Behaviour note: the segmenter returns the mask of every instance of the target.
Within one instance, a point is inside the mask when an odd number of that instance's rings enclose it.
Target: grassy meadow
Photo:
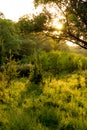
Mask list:
[[[7,66],[1,68],[5,68],[0,73],[0,130],[87,130],[87,58],[83,56],[77,54],[62,52],[54,51],[48,52],[50,53],[42,52],[38,56],[34,57],[32,56],[30,61],[30,58],[28,62],[23,65],[23,63],[15,63],[17,62],[11,59],[10,59],[7,65]],[[29,70],[29,76],[27,73]],[[27,65],[29,62],[29,66]]]

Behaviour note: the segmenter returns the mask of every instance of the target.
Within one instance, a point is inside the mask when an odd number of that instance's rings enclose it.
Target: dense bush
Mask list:
[[[38,85],[31,82],[29,82],[29,78],[22,78],[17,80],[17,78],[14,83],[15,84],[10,84],[9,88],[4,88],[5,82],[1,82],[4,81],[4,77],[0,74],[0,79],[1,77],[0,84],[0,129],[3,130],[23,130],[73,130],[86,130],[87,128],[87,106],[87,100],[86,102],[87,94],[87,84],[86,80],[87,76],[87,70],[85,71],[77,72],[63,77],[58,80],[54,77],[50,83],[48,78],[45,79],[45,84],[42,84]],[[80,88],[78,88],[78,87],[80,83]]]
[[[17,62],[16,61],[11,58],[13,57],[10,57],[7,62],[7,63],[2,65],[1,68],[1,72],[4,78],[4,82],[7,82],[7,85],[8,87],[12,80],[16,79],[14,78],[17,78],[18,74],[17,69]],[[2,79],[2,81],[3,81],[3,80]]]
[[[17,70],[19,74],[18,76],[21,77],[29,77],[29,76],[31,72],[32,64],[20,64],[22,65],[18,65],[18,69]]]
[[[35,61],[34,59],[34,64],[32,69],[30,77],[30,81],[36,84],[37,84],[43,81],[43,75],[42,68],[39,57],[36,57]]]
[[[48,53],[44,52],[41,53],[40,58],[42,66],[45,71],[49,71],[53,73],[54,74],[58,74],[62,72],[70,72],[68,73],[78,70],[83,70],[87,69],[87,58],[82,56],[71,53],[63,52],[56,51],[52,51]]]
[[[57,115],[57,113],[54,108],[43,108],[43,109],[39,117],[39,119],[42,124],[50,129],[50,128],[53,129],[57,129],[58,126],[60,122],[60,116]]]

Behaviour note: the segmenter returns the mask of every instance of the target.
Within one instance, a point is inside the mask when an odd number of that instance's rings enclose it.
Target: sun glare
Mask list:
[[[68,41],[66,41],[66,44],[69,46],[78,46],[72,42]]]
[[[63,28],[63,23],[58,20],[58,18],[54,18],[53,22],[52,20],[52,25],[55,29],[60,30],[64,29]]]
[[[64,29],[63,28],[63,24],[58,22],[53,21],[52,25],[55,29],[60,30]]]
[[[55,25],[55,28],[59,30],[62,30],[63,26],[63,24],[59,23]]]

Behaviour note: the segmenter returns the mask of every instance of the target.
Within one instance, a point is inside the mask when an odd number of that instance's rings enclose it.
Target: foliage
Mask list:
[[[21,42],[19,38],[18,33],[16,28],[15,23],[10,20],[6,19],[0,19],[0,48],[1,52],[0,50],[1,56],[1,60],[0,58],[1,61],[0,62],[3,64],[5,61],[6,57],[10,56],[9,55],[10,49],[12,52],[12,54],[18,54],[19,49],[20,45],[20,41]]]
[[[86,41],[87,33],[87,2],[82,0],[76,0],[78,1],[74,0],[47,0],[49,1],[45,0],[41,1],[42,0],[34,0],[34,1],[36,5],[40,4],[44,3],[42,4],[46,4],[48,3],[50,7],[50,2],[52,6],[52,7],[57,8],[59,14],[63,16],[61,19],[61,17],[59,18],[58,16],[58,21],[62,22],[62,23],[64,27],[62,31],[61,29],[61,36],[60,34],[59,32],[55,37],[55,35],[53,36],[52,32],[48,30],[52,37],[56,38],[60,40],[62,39],[67,40],[69,40],[75,43],[83,48],[87,49],[87,39]],[[55,21],[55,16],[54,19]]]
[[[87,104],[86,100],[87,96],[87,58],[83,56],[72,53],[65,52],[66,49],[68,52],[68,48],[64,45],[58,48],[57,47],[55,42],[49,37],[39,31],[46,29],[47,23],[48,13],[46,18],[43,12],[39,16],[35,17],[31,20],[26,17],[21,18],[17,24],[9,20],[2,18],[0,18],[0,130],[59,130],[87,130]],[[69,16],[69,20],[73,21],[76,17],[69,14],[66,9],[67,16]],[[65,49],[62,52],[57,50]],[[41,21],[41,27],[39,25]],[[81,12],[81,17],[83,17],[82,14]],[[64,5],[66,1],[64,0]],[[56,2],[61,2],[60,0]],[[84,12],[85,14],[85,9]],[[2,13],[1,16],[2,17]]]
[[[84,56],[87,56],[87,52],[86,49],[82,48],[77,46],[78,47],[69,47],[70,52],[76,53]]]
[[[86,67],[87,65],[87,58],[79,55],[73,54],[75,53],[71,53],[56,51],[52,51],[48,53],[42,52],[40,56],[42,58],[40,58],[41,60],[42,68],[46,71],[53,73],[55,76],[55,74],[59,74],[63,72],[68,72],[68,73],[78,70],[83,70],[87,69]]]
[[[5,79],[7,82],[7,86],[9,86],[9,84],[10,84],[12,80],[16,78],[18,74],[17,69],[17,63],[14,59],[13,61],[11,54],[10,57],[7,63],[7,64],[2,66],[2,74],[4,75]]]
[[[18,22],[18,25],[21,31],[22,35],[26,35],[27,34],[36,31],[34,32],[39,32],[45,29],[46,28],[45,25],[47,20],[47,16],[42,12],[43,13],[38,14],[40,15],[34,16],[33,17],[31,20],[28,15],[26,15],[20,18]]]
[[[56,46],[57,42],[52,39],[52,38],[47,36],[42,32],[38,32],[36,33],[32,33],[27,36],[36,43],[36,48],[34,48],[38,51],[39,50],[40,51],[44,51],[48,52],[56,48]]]
[[[4,19],[5,17],[3,13],[1,11],[0,13],[0,19]]]
[[[38,67],[38,66],[35,65],[32,72],[30,79],[30,81],[35,83],[36,84],[40,83],[41,81],[42,83],[42,76],[41,71]]]
[[[64,76],[64,74],[58,81],[56,78],[52,78],[52,79],[49,83],[49,79],[45,78],[45,84],[43,84],[42,88],[42,92],[39,93],[41,86],[29,82],[29,79],[22,78],[22,79],[15,80],[14,84],[10,84],[10,87],[4,89],[4,97],[2,96],[4,100],[4,102],[0,104],[0,126],[1,130],[6,129],[14,129],[12,130],[18,129],[16,130],[22,129],[29,130],[27,129],[40,130],[51,130],[49,129],[55,130],[59,129],[60,130],[65,129],[63,130],[68,130],[72,129],[77,130],[86,130],[87,128],[87,120],[86,116],[87,108],[87,103],[85,99],[87,98],[87,90],[86,88],[87,84],[86,79],[87,81],[87,70],[78,73],[78,72]],[[0,95],[2,91],[0,89]],[[80,87],[78,87],[79,85],[80,83]]]
[[[31,68],[34,66],[31,64],[19,64],[17,69],[18,73],[18,77],[29,77],[29,76],[31,72]]]
[[[20,44],[20,49],[19,53],[22,57],[27,56],[25,57],[29,56],[34,53],[35,47],[36,49],[36,44],[34,40],[26,38],[27,39],[23,39],[21,45]]]
[[[42,112],[41,110],[41,115],[39,117],[40,122],[44,125],[50,129],[50,128],[53,129],[57,129],[58,126],[60,122],[60,116],[56,114],[58,113],[56,112],[55,108],[50,107],[52,108],[47,107],[45,108],[43,108]]]
[[[31,72],[30,77],[30,81],[35,83],[36,84],[37,84],[43,81],[43,77],[41,65],[39,57],[39,55],[35,53],[34,62],[34,66]]]

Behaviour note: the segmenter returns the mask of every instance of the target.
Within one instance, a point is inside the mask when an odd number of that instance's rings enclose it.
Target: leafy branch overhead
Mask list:
[[[23,17],[19,18],[18,24],[20,29],[23,34],[27,34],[33,32],[41,32],[42,30],[46,30],[47,21],[49,21],[50,17],[49,13],[44,11],[45,12],[43,12],[36,16],[34,14],[32,18],[29,17],[29,15],[24,15]]]
[[[48,30],[48,36],[50,33],[52,37],[55,38],[59,39],[68,40],[78,45],[83,48],[87,49],[87,1],[85,0],[34,0],[35,5],[38,6],[40,4],[47,5],[45,6],[49,5],[52,9],[52,6],[55,8],[57,8],[58,6],[59,11],[58,9],[57,15],[60,15],[60,13],[63,17],[62,22],[63,26],[63,30],[61,30],[61,34],[59,33],[55,35],[54,36],[50,30]],[[58,17],[54,17],[54,21],[55,19],[56,18]],[[50,5],[51,3],[53,5],[51,6]],[[58,31],[56,28],[55,31]],[[61,20],[61,15],[60,18]],[[58,20],[59,22],[59,17]],[[51,15],[53,15],[52,13]]]

